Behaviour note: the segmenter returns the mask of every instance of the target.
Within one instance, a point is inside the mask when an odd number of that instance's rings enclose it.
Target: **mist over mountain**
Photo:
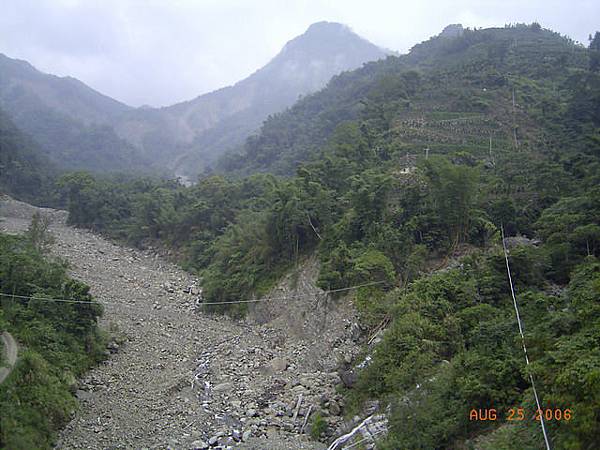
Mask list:
[[[134,171],[145,164],[141,156],[132,145],[117,136],[111,125],[117,117],[131,108],[90,88],[80,81],[70,77],[59,77],[40,72],[27,62],[10,58],[0,53],[0,106],[19,129],[30,135],[47,155],[58,167],[66,169],[85,169],[95,171]]]
[[[357,35],[344,25],[330,22],[321,22],[311,25],[305,33],[288,42],[279,54],[266,65],[247,78],[233,85],[166,108],[129,111],[116,128],[120,136],[140,147],[153,161],[172,162],[174,155],[181,155],[170,168],[193,175],[208,161],[212,161],[226,150],[238,145],[270,115],[291,106],[299,96],[314,92],[323,87],[331,77],[343,71],[357,68],[366,62],[383,58],[389,53]]]
[[[291,106],[299,97],[318,90],[335,74],[361,66],[365,62],[384,58],[388,52],[372,44],[354,33],[345,25],[327,22],[312,24],[304,34],[293,39],[265,66],[236,84],[169,107],[159,108],[144,107],[133,108],[95,91],[76,79],[42,73],[26,62],[0,55],[0,105],[19,128],[33,137],[59,167],[70,169],[85,169],[98,172],[132,170],[169,170],[193,175],[228,149],[240,145],[270,115]]]
[[[17,128],[6,113],[0,109],[0,192],[5,192],[20,198],[33,201],[45,202],[47,189],[56,170],[42,151],[36,142]]]
[[[600,303],[600,31],[593,34],[587,47],[536,22],[480,28],[451,24],[402,55],[362,63],[385,53],[342,25],[320,22],[292,41],[264,67],[237,84],[170,107],[134,109],[107,98],[72,79],[42,74],[26,63],[4,58],[0,73],[0,350],[0,449],[104,448],[114,442],[128,448],[214,448],[235,445],[265,449],[383,448],[388,449],[596,449],[600,428]],[[191,185],[163,176],[136,176],[132,170],[160,170],[178,174],[203,174]],[[59,173],[84,167],[126,174]],[[219,45],[232,36],[221,30],[213,35]],[[40,210],[18,199],[53,207]],[[165,54],[152,46],[158,61]]]
[[[70,77],[60,77],[41,72],[26,61],[10,58],[0,53],[0,101],[12,110],[13,116],[17,117],[23,114],[28,106],[26,102],[36,101],[40,104],[59,113],[63,114],[73,120],[79,121],[85,124],[98,123],[109,123],[114,116],[132,108],[92,89],[77,79]]]

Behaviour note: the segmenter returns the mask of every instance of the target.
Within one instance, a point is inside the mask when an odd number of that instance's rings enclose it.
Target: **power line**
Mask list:
[[[28,296],[13,294],[0,293],[0,296],[11,298],[28,299],[50,302],[56,302],[82,304],[97,304],[111,306],[121,306],[134,308],[138,308],[138,305],[132,305],[121,303],[108,302],[101,300],[88,301],[71,299]],[[213,302],[201,303],[198,305],[211,305],[234,304],[251,303],[268,301],[273,300],[282,300],[313,297],[314,295],[303,294],[301,295],[296,295],[276,297],[264,297],[257,299],[243,300],[224,302]],[[384,281],[376,281],[373,282],[331,290],[323,291],[324,294],[334,293],[357,289],[363,287],[385,283]]]
[[[510,268],[507,249],[506,246],[503,226],[501,223],[501,229],[503,249],[505,258],[507,272],[515,311],[525,359],[527,367],[530,363],[526,347],[525,339],[519,311],[514,289]],[[547,450],[551,450],[548,436],[546,431],[543,414],[541,412],[541,407],[533,376],[530,372],[529,377],[533,391],[540,418],[541,426]]]
[[[27,299],[51,302],[74,303],[79,304],[112,305],[130,307],[134,307],[137,305],[132,305],[117,303],[106,302],[99,300],[88,301],[80,300],[57,298],[50,298],[44,297],[28,296],[13,294],[0,293],[0,296],[11,298]]]
[[[205,302],[199,304],[202,305],[219,305],[230,304],[253,303],[274,300],[281,300],[312,297],[315,295],[301,294],[303,295],[295,295],[279,297],[265,297],[257,299],[243,300],[234,301],[212,302]],[[323,291],[323,294],[328,294],[358,289],[359,288],[373,285],[385,283],[385,281],[376,281],[372,282],[348,287],[330,290]]]

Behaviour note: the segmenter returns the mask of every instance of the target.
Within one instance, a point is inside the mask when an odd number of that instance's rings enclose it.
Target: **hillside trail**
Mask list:
[[[50,230],[56,241],[50,253],[69,261],[71,275],[91,286],[91,292],[98,301],[105,303],[101,327],[119,332],[123,339],[109,343],[110,356],[80,380],[76,394],[80,401],[80,408],[61,434],[56,448],[83,449],[117,448],[154,449],[227,448],[260,449],[322,449],[324,444],[309,440],[307,433],[310,424],[305,415],[320,410],[327,420],[330,437],[351,427],[341,416],[342,399],[334,387],[341,381],[336,370],[341,360],[348,362],[357,354],[355,313],[351,308],[323,300],[314,284],[318,269],[314,260],[308,260],[293,278],[288,277],[275,289],[275,293],[302,294],[307,298],[259,304],[243,322],[198,312],[195,306],[199,280],[153,253],[119,246],[95,234],[66,225],[67,212],[36,207],[5,197],[0,199],[0,230],[17,234],[26,230],[35,211],[51,218]]]

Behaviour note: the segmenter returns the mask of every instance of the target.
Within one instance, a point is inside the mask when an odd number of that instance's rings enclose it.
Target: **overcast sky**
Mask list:
[[[200,94],[235,83],[267,63],[287,41],[304,32],[311,23],[323,20],[342,22],[375,44],[401,52],[437,33],[450,22],[472,27],[502,26],[506,23],[538,21],[545,27],[555,30],[587,45],[588,34],[600,29],[600,0],[490,0],[410,0],[336,0],[162,0],[0,0],[0,51],[11,57],[25,59],[44,72],[76,77],[95,89],[133,106],[145,104],[161,106],[193,98]]]

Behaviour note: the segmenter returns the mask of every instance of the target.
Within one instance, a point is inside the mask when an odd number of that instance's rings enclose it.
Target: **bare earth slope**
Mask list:
[[[18,347],[14,339],[11,334],[7,332],[3,332],[0,336],[0,340],[2,343],[5,358],[4,362],[6,366],[0,366],[0,385],[11,372],[14,365],[16,361],[18,352]]]
[[[290,300],[299,320],[291,327],[278,312],[282,307],[265,308],[266,303],[243,323],[223,317],[205,315],[194,310],[197,279],[153,254],[118,246],[94,234],[66,226],[66,212],[38,208],[4,197],[0,202],[0,230],[20,233],[28,226],[32,213],[37,210],[54,218],[51,230],[57,240],[52,253],[70,261],[72,276],[89,284],[93,295],[106,305],[102,327],[117,327],[125,336],[125,342],[111,347],[111,356],[81,380],[77,394],[81,401],[80,409],[61,435],[57,448],[169,448],[173,449],[234,447],[252,449],[322,449],[322,444],[309,441],[306,432],[300,433],[307,411],[322,409],[336,434],[348,427],[339,415],[340,399],[333,388],[340,380],[335,370],[339,360],[356,355],[357,348],[351,339],[354,318],[351,308],[341,308],[319,299],[312,281],[315,273],[315,261],[307,261],[293,290],[286,279],[278,288],[278,293],[311,295],[307,298]],[[319,317],[317,328],[313,318]]]

